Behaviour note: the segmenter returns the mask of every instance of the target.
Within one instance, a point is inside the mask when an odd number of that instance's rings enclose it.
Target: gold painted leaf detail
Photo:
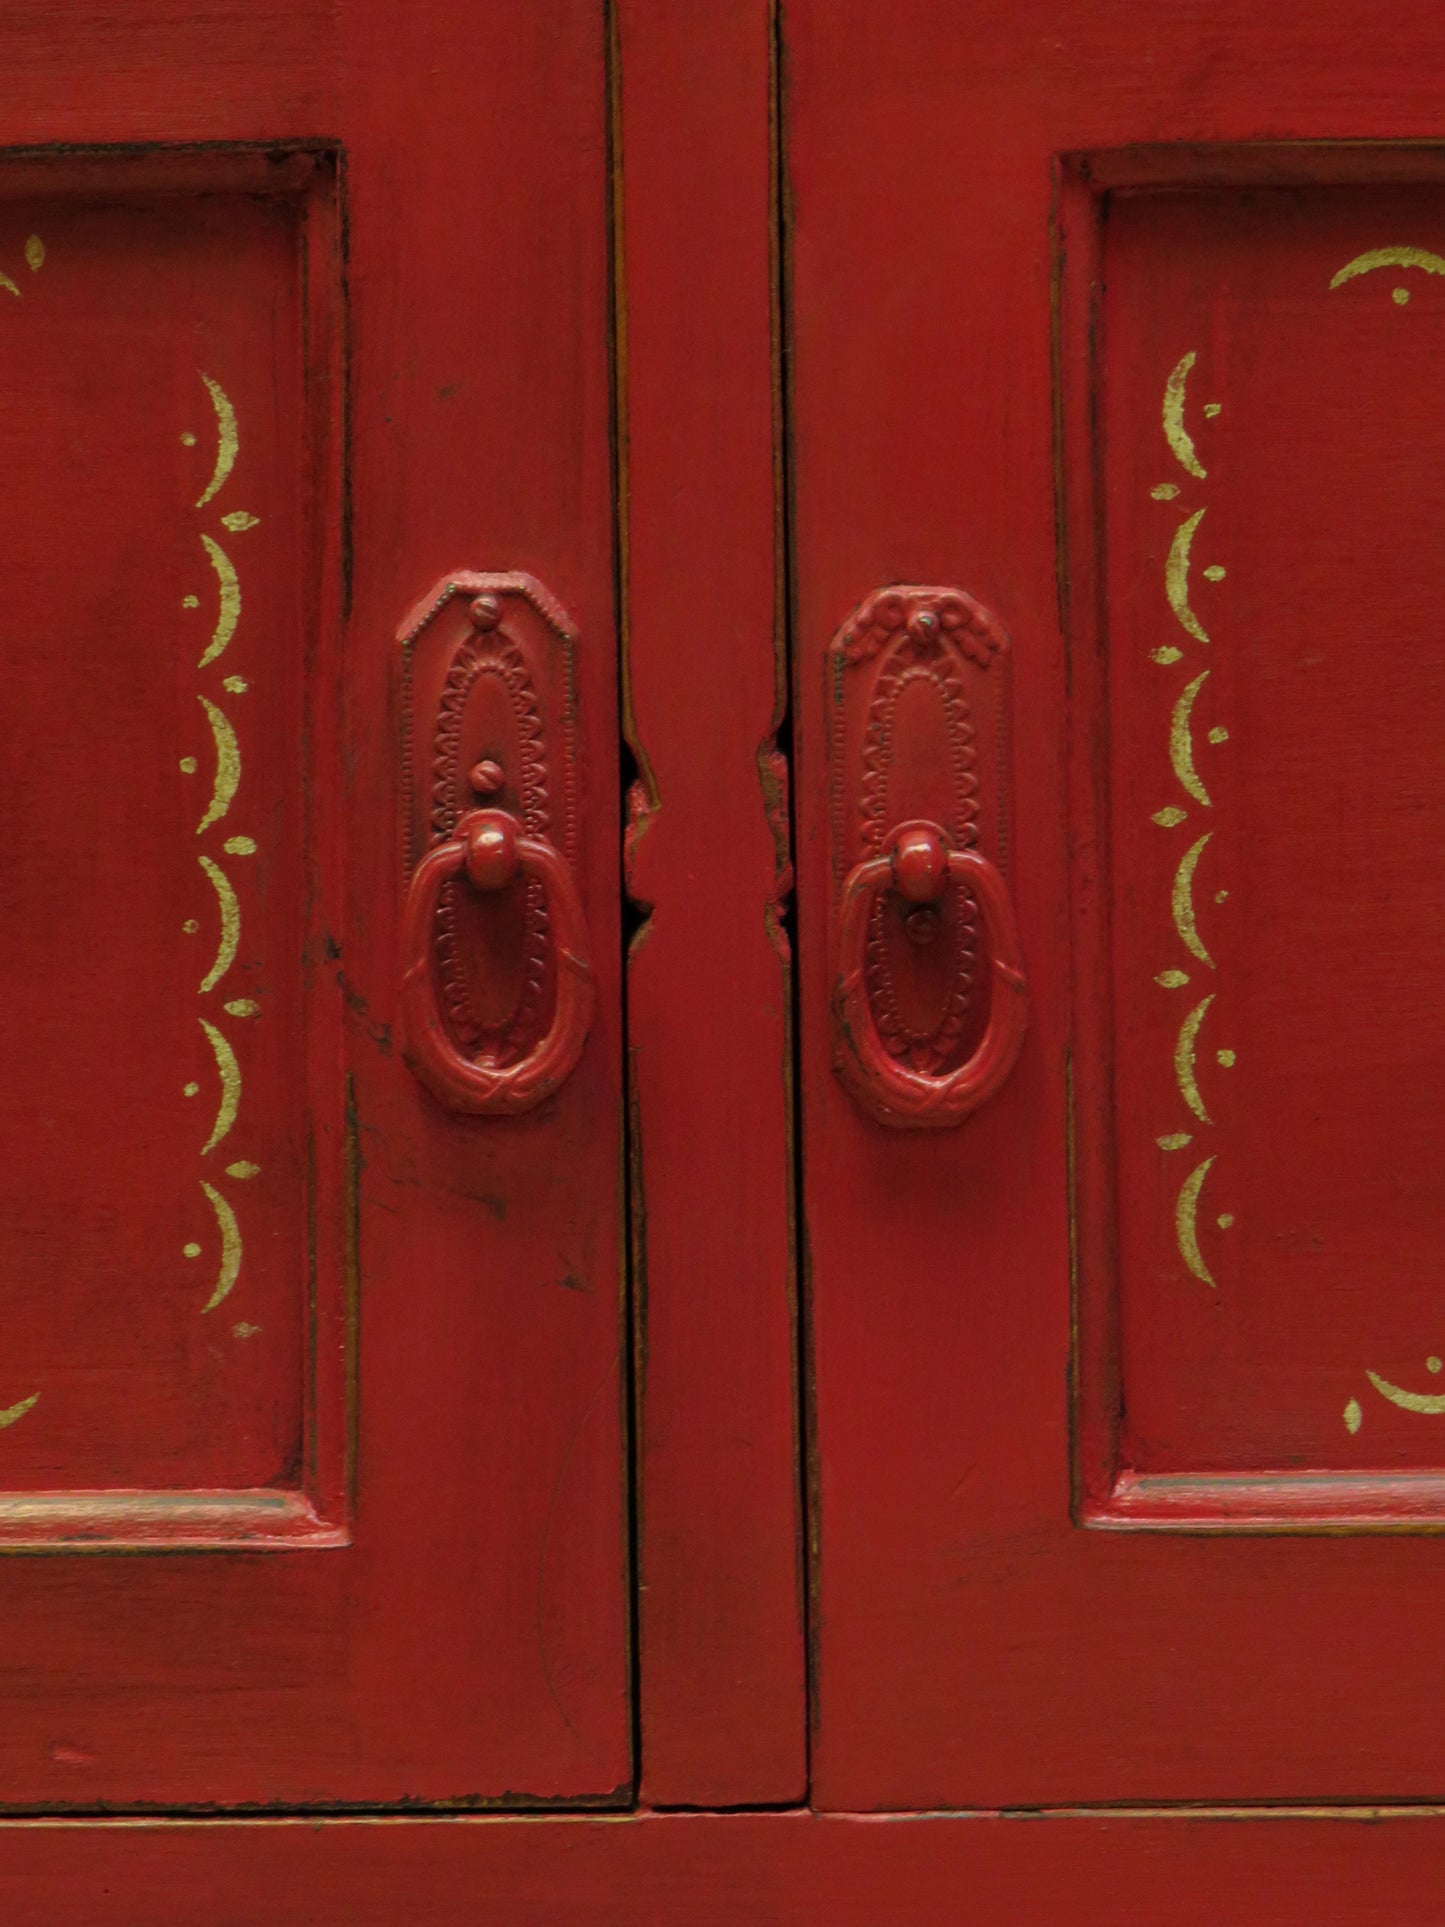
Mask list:
[[[1190,555],[1194,536],[1207,511],[1201,507],[1176,529],[1165,567],[1166,595],[1171,609],[1182,626],[1191,637],[1206,645],[1210,639],[1190,607],[1188,598]]]
[[[238,453],[238,429],[234,408],[220,384],[202,372],[201,377],[211,398],[217,421],[217,457],[212,477],[196,504],[198,508],[206,505],[218,492],[230,474]]]
[[[227,814],[238,788],[241,776],[241,761],[238,741],[234,728],[222,710],[203,695],[197,698],[205,711],[213,736],[216,754],[216,772],[212,795],[206,811],[197,828],[197,835],[201,834]]]
[[[1187,351],[1171,372],[1166,383],[1162,411],[1163,430],[1169,447],[1186,472],[1198,479],[1204,479],[1207,472],[1199,460],[1193,441],[1184,424],[1184,413],[1187,379],[1196,362],[1196,351]]]
[[[1408,245],[1383,247],[1366,251],[1353,258],[1333,276],[1329,284],[1331,289],[1337,288],[1351,279],[1384,266],[1415,267],[1432,274],[1445,274],[1445,257],[1427,250]]]
[[[1197,1211],[1199,1194],[1215,1159],[1213,1155],[1200,1163],[1183,1182],[1176,1206],[1176,1231],[1179,1250],[1185,1264],[1193,1276],[1212,1288],[1216,1286],[1201,1253],[1197,1235]]]
[[[1210,993],[1186,1015],[1180,1027],[1175,1047],[1174,1064],[1176,1079],[1181,1094],[1188,1107],[1201,1122],[1211,1123],[1197,1084],[1195,1070],[1196,1043],[1199,1030],[1216,994]]]
[[[241,1076],[237,1059],[229,1042],[219,1030],[202,1017],[200,1023],[214,1054],[221,1086],[221,1095],[216,1119],[210,1136],[202,1151],[203,1156],[207,1155],[228,1135],[234,1124],[241,1098]]]
[[[1214,964],[1198,933],[1193,902],[1193,877],[1199,860],[1213,833],[1207,831],[1190,848],[1182,858],[1176,873],[1171,895],[1171,907],[1176,930],[1185,946],[1201,962],[1213,970]]]
[[[1401,1409],[1418,1414],[1434,1416],[1445,1414],[1445,1394],[1427,1394],[1413,1393],[1389,1381],[1372,1371],[1367,1370],[1366,1375],[1374,1387],[1387,1401]]]
[[[202,854],[197,860],[213,885],[218,901],[221,926],[221,934],[216,958],[200,986],[203,995],[211,991],[234,962],[240,940],[240,910],[235,891],[225,873],[208,855]]]
[[[223,1195],[207,1182],[201,1181],[201,1188],[210,1203],[215,1214],[222,1247],[217,1282],[203,1312],[213,1311],[229,1294],[238,1279],[243,1253],[241,1235],[235,1213]]]
[[[219,598],[217,622],[210,641],[198,664],[203,669],[222,655],[234,636],[241,609],[241,592],[235,568],[221,546],[208,534],[202,533],[200,538],[217,577]]]

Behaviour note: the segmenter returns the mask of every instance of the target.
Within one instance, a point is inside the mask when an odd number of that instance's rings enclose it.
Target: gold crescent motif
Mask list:
[[[38,1392],[8,1408],[0,1411],[0,1429],[4,1429],[15,1423],[34,1407],[40,1395]]]
[[[1207,644],[1210,640],[1188,603],[1188,575],[1191,545],[1196,531],[1207,510],[1202,507],[1178,527],[1173,539],[1165,569],[1166,592],[1170,607],[1186,632],[1199,641]]]
[[[201,377],[210,395],[217,419],[218,445],[215,467],[209,483],[195,504],[199,508],[205,506],[218,492],[230,474],[238,453],[238,429],[234,408],[218,382],[202,371]]]
[[[1163,430],[1170,449],[1187,473],[1198,479],[1205,479],[1207,472],[1200,462],[1192,439],[1184,425],[1184,409],[1187,378],[1196,361],[1196,351],[1188,351],[1179,361],[1169,376],[1165,387],[1162,412]]]
[[[1190,728],[1192,707],[1204,681],[1210,673],[1206,668],[1182,692],[1174,708],[1170,732],[1170,759],[1174,772],[1182,787],[1197,801],[1207,807],[1211,807],[1211,800],[1194,766]]]
[[[1330,287],[1334,289],[1351,279],[1384,266],[1419,268],[1429,273],[1445,275],[1445,256],[1412,246],[1395,246],[1369,250],[1355,257],[1332,277]]]
[[[1176,930],[1181,940],[1194,956],[1208,967],[1214,969],[1213,961],[1199,936],[1194,913],[1192,891],[1194,873],[1201,854],[1213,833],[1208,831],[1193,844],[1180,861],[1172,889],[1172,913]]]
[[[239,620],[241,605],[240,585],[235,568],[221,546],[208,534],[202,533],[201,539],[218,579],[219,591],[219,607],[217,623],[211,639],[197,666],[203,669],[222,655],[232,639]]]
[[[1215,1282],[1204,1261],[1197,1239],[1197,1210],[1199,1194],[1215,1158],[1211,1156],[1199,1164],[1183,1182],[1176,1206],[1176,1233],[1180,1253],[1188,1269],[1197,1279],[1215,1289]]]
[[[208,1155],[229,1133],[235,1122],[241,1095],[241,1074],[236,1056],[229,1042],[221,1032],[203,1017],[200,1022],[214,1053],[221,1086],[221,1095],[216,1120],[208,1140],[202,1149],[202,1156]]]
[[[1189,1108],[1201,1122],[1211,1123],[1198,1088],[1194,1069],[1197,1034],[1214,998],[1215,992],[1206,997],[1185,1017],[1179,1031],[1174,1056],[1176,1078],[1181,1094]]]
[[[1389,1402],[1404,1410],[1425,1415],[1445,1415],[1445,1393],[1435,1395],[1412,1393],[1384,1379],[1372,1371],[1367,1370],[1366,1375],[1376,1390]]]
[[[240,930],[240,911],[235,891],[226,875],[211,857],[203,854],[197,859],[214,887],[218,899],[221,923],[221,936],[216,958],[200,987],[202,994],[208,993],[224,975],[234,960],[238,949]]]
[[[212,797],[206,811],[197,828],[198,835],[226,815],[237,791],[241,774],[240,752],[235,730],[221,709],[203,695],[198,698],[206,713],[214,737],[216,752],[216,774]]]
[[[236,1216],[226,1199],[211,1185],[203,1180],[200,1185],[215,1213],[221,1240],[222,1252],[217,1281],[211,1297],[203,1309],[203,1313],[215,1309],[228,1295],[236,1283],[242,1259],[242,1243]]]

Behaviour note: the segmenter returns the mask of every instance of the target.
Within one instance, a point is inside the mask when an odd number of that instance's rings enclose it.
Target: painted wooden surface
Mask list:
[[[606,240],[605,39],[600,7],[558,4],[142,5],[9,9],[0,21],[0,88],[7,142],[52,150],[0,178],[0,301],[12,311],[5,446],[38,464],[32,512],[10,497],[6,706],[25,745],[3,864],[8,972],[29,985],[10,1034],[5,1166],[27,1182],[6,1209],[0,1532],[13,1532],[18,1495],[43,1489],[49,1507],[96,1487],[136,1487],[141,1497],[80,1528],[155,1550],[0,1559],[0,1802],[43,1805],[616,1799],[630,1781],[620,1215],[622,1108]],[[530,570],[545,578],[577,623],[576,707],[587,774],[580,879],[597,955],[597,1012],[581,1061],[557,1096],[523,1118],[460,1118],[441,1109],[404,1066],[395,1036],[403,888],[397,626],[418,596],[451,567]],[[180,1488],[205,1496],[191,1535],[257,1543],[271,1498],[314,1492],[343,1546],[167,1553]],[[276,211],[271,147],[304,140],[339,178],[346,223],[298,252],[294,217]],[[84,143],[200,143],[158,182]],[[213,985],[201,978],[225,943],[227,897],[203,857],[237,897],[237,954]],[[225,485],[206,491],[229,425],[205,378],[233,405],[238,444]],[[245,1253],[223,1303],[226,1225],[203,1180],[234,1215]],[[77,1121],[78,1040],[95,1063],[88,1135]],[[25,1239],[47,1212],[52,1246],[43,1269]],[[47,967],[40,888],[48,868],[55,899]],[[338,467],[341,389],[349,418],[344,491]]]
[[[654,1804],[794,1802],[806,1792],[801,1552],[792,1284],[790,947],[783,923],[791,885],[786,763],[778,743],[783,687],[772,364],[770,110],[771,7],[762,0],[696,10],[625,0],[618,10],[621,127],[618,256],[625,459],[628,727],[640,767],[629,834],[628,889],[644,920],[629,947],[628,1040],[632,1084],[639,1444],[639,1605],[643,1793]]]
[[[830,1818],[775,1814],[427,1821],[34,1825],[0,1832],[0,1897],[14,1917],[43,1917],[49,1927],[88,1927],[98,1916],[124,1927],[191,1927],[200,1919],[251,1927],[315,1927],[321,1920],[356,1927],[465,1927],[498,1921],[513,1927],[613,1927],[622,1920],[666,1927],[814,1927],[875,1927],[880,1920],[906,1927],[1059,1927],[1219,1927],[1223,1921],[1261,1927],[1421,1927],[1439,1918],[1431,1855],[1441,1819],[1169,1818],[1154,1816]]]
[[[1440,1747],[1423,1713],[1440,1661],[1441,1538],[1360,1530],[1333,1537],[1279,1528],[1367,1520],[1406,1527],[1437,1517],[1440,1213],[1433,1098],[1445,1039],[1430,986],[1439,912],[1435,396],[1442,339],[1432,261],[1445,245],[1445,213],[1434,156],[1384,147],[1252,149],[1252,144],[1438,139],[1441,15],[1423,4],[1260,13],[1227,0],[1141,19],[1129,5],[790,4],[785,9],[785,137],[790,183],[803,1134],[819,1450],[815,1798],[829,1807],[973,1802],[1432,1797],[1441,1787]],[[955,1132],[895,1132],[865,1116],[830,1071],[825,650],[843,618],[874,588],[892,582],[956,583],[996,612],[1014,647],[1013,872],[1034,1015],[1016,1071],[992,1103]],[[1372,249],[1408,247],[1432,258],[1387,260],[1331,281]]]

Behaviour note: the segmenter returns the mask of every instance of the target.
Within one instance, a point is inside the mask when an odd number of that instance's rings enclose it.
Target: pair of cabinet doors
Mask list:
[[[0,17],[0,488],[5,498],[0,977],[7,1016],[0,1169],[0,1787],[9,1880],[53,1920],[103,1882],[142,1918],[181,1920],[208,1878],[236,1918],[465,1918],[480,1879],[506,1918],[957,1918],[962,1885],[990,1918],[1204,1920],[1267,1895],[1272,1918],[1406,1919],[1439,1824],[1350,1828],[1366,1807],[1418,1816],[1445,1788],[1428,1687],[1445,1652],[1442,1108],[1445,347],[1445,43],[1434,8],[1077,5],[633,0],[132,0],[124,7],[15,6]],[[788,1816],[290,1830],[240,1814],[810,1806],[843,1815],[1030,1808],[1049,1823],[942,1819],[907,1830]],[[19,1816],[188,1813],[129,1831]]]

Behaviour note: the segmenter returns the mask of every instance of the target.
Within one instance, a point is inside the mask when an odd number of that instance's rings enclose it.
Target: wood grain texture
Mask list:
[[[1087,1531],[1075,1524],[1070,1175],[1109,1158],[1112,1064],[1101,1026],[1114,989],[1086,959],[1125,969],[1096,933],[1114,901],[1098,827],[1113,765],[1101,707],[1112,647],[1091,545],[1119,471],[1117,414],[1082,513],[1071,488],[1067,556],[1059,545],[1052,340],[1055,158],[1100,153],[1117,181],[1137,146],[1156,147],[1155,178],[1220,179],[1219,143],[1438,140],[1445,20],[1425,4],[1256,12],[1227,0],[1151,16],[1113,4],[790,3],[784,8],[787,148],[790,168],[798,647],[796,693],[803,1126],[821,1479],[816,1798],[828,1807],[1131,1798],[1432,1797],[1441,1787],[1440,1745],[1421,1715],[1443,1653],[1437,1609],[1445,1546],[1432,1536],[1254,1537]],[[1034,1000],[1031,1032],[1008,1086],[959,1132],[903,1139],[862,1119],[829,1070],[823,651],[858,599],[887,580],[955,582],[994,609],[1014,639],[1014,887]],[[1085,323],[1066,323],[1061,369],[1064,466],[1094,463]],[[1347,745],[1354,705],[1337,698],[1320,754],[1386,756],[1408,789],[1433,755],[1380,724],[1386,686],[1373,693],[1371,749]],[[1385,1053],[1410,1054],[1398,1024],[1419,999],[1419,956],[1397,1006],[1363,1000]],[[1411,518],[1440,512],[1438,468],[1401,453]],[[1393,1381],[1428,1388],[1425,1333],[1395,1339]],[[1160,556],[1157,643],[1203,648],[1170,612]],[[1249,1388],[1255,1412],[1289,1362],[1265,1346]],[[1145,1446],[1167,1468],[1187,1451],[1155,1411]],[[1391,1294],[1396,1267],[1383,1262],[1360,1276],[1361,1306]],[[1142,1303],[1133,1310],[1136,1359],[1165,1341]],[[1209,1292],[1176,1252],[1172,1197],[1162,1234],[1185,1286]],[[1439,1239],[1411,1248],[1421,1278],[1438,1276]],[[1426,840],[1412,844],[1415,883],[1434,899]],[[1379,149],[1370,166],[1409,180],[1409,158]],[[1167,715],[1154,754],[1160,781],[1172,781]],[[1067,1078],[1092,1053],[1070,1126]],[[1199,1354],[1170,1368],[1195,1397]],[[1067,222],[1060,243],[1073,264],[1088,241]],[[1359,373],[1328,405],[1358,411]],[[1356,1126],[1375,1133],[1385,1078]],[[1351,481],[1345,464],[1331,497],[1343,518]],[[1171,459],[1158,413],[1149,428],[1160,462]],[[1160,1074],[1175,1089],[1176,1024]],[[1388,319],[1420,320],[1423,291]],[[1102,1262],[1116,1226],[1106,1213],[1097,1232]],[[1201,543],[1196,563],[1232,562]]]
[[[340,1920],[352,1927],[468,1927],[493,1920],[511,1927],[731,1927],[744,1920],[752,1927],[939,1927],[1057,1927],[1219,1927],[1222,1922],[1276,1927],[1424,1927],[1438,1918],[1438,1899],[1426,1871],[1438,1862],[1444,1817],[1391,1819],[905,1816],[894,1820],[780,1815],[521,1820],[34,1825],[0,1831],[0,1902],[14,1918],[43,1918],[49,1927],[92,1927],[99,1906],[114,1927],[193,1927],[199,1919],[247,1927],[309,1927]]]
[[[791,880],[786,767],[775,738],[782,712],[772,347],[770,107],[771,7],[763,0],[697,10],[623,0],[618,12],[621,93],[619,291],[624,326],[629,729],[641,768],[629,841],[629,892],[647,916],[631,947],[628,975],[637,1271],[643,1788],[653,1804],[796,1801],[806,1784],[791,1215],[789,947],[782,920]]]
[[[510,4],[172,5],[108,6],[14,7],[0,18],[0,95],[10,142],[277,142],[324,138],[344,149],[348,254],[320,265],[348,294],[347,349],[349,520],[338,516],[334,437],[290,487],[304,593],[256,639],[258,662],[312,659],[318,688],[345,691],[308,714],[304,759],[307,843],[344,866],[346,898],[308,952],[332,1016],[306,1028],[307,1070],[346,1104],[323,1151],[349,1175],[327,1195],[356,1291],[349,1333],[327,1333],[313,1358],[318,1376],[354,1375],[354,1544],[336,1551],[0,1560],[0,1799],[29,1806],[613,1799],[629,1784],[619,1150],[622,1121],[606,253],[605,52],[601,6],[566,0]],[[546,578],[576,619],[580,639],[577,702],[589,779],[581,878],[598,961],[598,1014],[577,1072],[553,1101],[524,1120],[457,1120],[422,1092],[394,1046],[403,887],[395,629],[412,602],[449,568],[523,568]],[[268,805],[284,819],[304,798],[277,779]],[[72,820],[58,811],[53,832],[71,862]],[[308,1287],[303,1240],[285,1255]]]

